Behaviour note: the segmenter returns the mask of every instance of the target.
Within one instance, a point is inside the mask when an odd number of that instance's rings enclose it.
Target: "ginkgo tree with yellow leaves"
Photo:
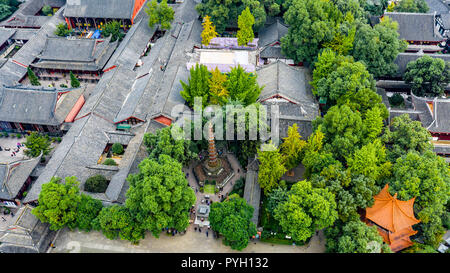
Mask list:
[[[202,40],[202,44],[205,45],[209,45],[210,41],[214,38],[217,37],[218,34],[215,27],[211,21],[210,16],[205,16],[203,19],[203,24],[202,22],[203,30],[201,34]]]

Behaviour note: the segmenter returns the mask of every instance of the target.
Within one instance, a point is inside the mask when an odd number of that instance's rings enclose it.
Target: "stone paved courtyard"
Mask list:
[[[56,248],[50,248],[48,252],[59,253],[240,253],[240,251],[233,250],[229,247],[222,244],[221,239],[214,239],[210,231],[208,238],[204,232],[195,232],[192,224],[185,235],[167,236],[166,233],[161,233],[159,239],[147,234],[146,238],[141,241],[139,245],[133,245],[127,241],[115,240],[110,240],[105,237],[99,232],[92,232],[88,233],[77,231],[70,231],[66,228],[61,231],[54,244]],[[325,240],[321,231],[318,236],[315,236],[311,239],[309,244],[304,246],[278,245],[257,241],[250,241],[248,247],[241,252],[246,253],[320,253],[325,251]]]

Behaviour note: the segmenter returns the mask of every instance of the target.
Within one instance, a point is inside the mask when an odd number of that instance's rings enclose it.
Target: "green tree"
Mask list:
[[[42,13],[47,16],[51,15],[53,14],[51,6],[47,5],[44,5],[42,9]]]
[[[317,82],[317,92],[318,96],[327,98],[327,104],[332,105],[344,103],[356,93],[360,90],[370,90],[375,91],[375,82],[371,74],[367,70],[364,64],[359,62],[343,62],[335,71],[331,72],[328,76],[321,79]]]
[[[0,21],[2,21],[7,18],[11,15],[12,15],[14,11],[12,7],[6,4],[0,2]]]
[[[129,175],[128,179],[130,187],[126,194],[126,207],[134,217],[137,225],[143,229],[151,231],[154,236],[158,237],[163,228],[174,228],[180,231],[185,230],[189,224],[189,210],[194,203],[196,199],[194,191],[190,188],[183,172],[181,163],[167,155],[161,154],[158,160],[147,158],[142,161],[139,165],[139,173]]]
[[[332,153],[323,150],[324,134],[320,130],[316,130],[308,139],[307,144],[305,148],[305,155],[301,163],[305,166],[305,177],[308,178],[312,176],[310,175],[321,173],[322,169],[337,162],[334,158]]]
[[[145,11],[149,15],[149,19],[148,23],[150,28],[154,28],[152,27],[156,24],[160,25],[162,30],[167,30],[171,29],[171,22],[173,21],[174,17],[174,10],[170,7],[168,6],[167,1],[168,0],[162,0],[162,2],[158,4],[157,0],[153,0],[149,2],[148,1],[147,7]]]
[[[394,6],[394,11],[399,12],[403,12],[422,13],[427,13],[429,9],[428,5],[425,0],[403,0]]]
[[[196,64],[196,66],[190,69],[190,76],[187,83],[180,81],[183,88],[183,91],[180,92],[180,94],[192,108],[193,104],[194,106],[194,101],[195,97],[201,97],[203,106],[204,107],[206,106],[209,100],[210,91],[209,82],[211,75],[206,66],[202,65]]]
[[[275,219],[278,220],[284,232],[286,232],[291,236],[294,241],[300,242],[305,241],[313,235],[315,231],[331,226],[337,218],[336,204],[334,199],[334,195],[326,189],[313,188],[310,182],[305,180],[295,183],[289,192],[287,200],[277,206],[274,212]]]
[[[352,154],[361,144],[363,132],[363,122],[360,113],[352,111],[346,104],[341,106],[333,106],[324,117],[322,123],[319,127],[324,134],[324,146],[325,150],[331,152],[334,156],[334,157],[344,163],[346,157]]]
[[[111,40],[109,41],[113,42],[117,40],[121,41],[124,36],[124,35],[120,30],[120,24],[118,21],[114,20],[115,21],[107,22],[105,25],[102,31],[102,33],[104,37],[107,37],[111,36]]]
[[[205,0],[196,6],[196,9],[201,16],[201,17],[210,16],[212,21],[216,27],[216,29],[219,34],[223,34],[227,26],[228,27],[232,27],[237,26],[237,19],[244,9],[248,7],[255,19],[254,31],[258,31],[259,28],[263,26],[266,20],[266,13],[264,8],[264,4],[257,0],[243,0],[223,1],[209,0]]]
[[[65,37],[71,34],[72,32],[72,30],[69,30],[67,25],[65,23],[61,23],[57,25],[54,34],[58,36]]]
[[[41,135],[36,132],[32,132],[26,139],[25,145],[28,149],[24,151],[27,156],[34,157],[38,157],[41,153],[42,151],[43,155],[43,156],[48,155],[51,149],[50,147],[51,143],[49,138],[47,136]]]
[[[72,71],[70,71],[71,86],[72,88],[76,88],[80,87],[80,83],[76,76],[74,75]]]
[[[211,72],[211,77],[209,81],[210,91],[210,101],[213,105],[214,104],[224,105],[227,101],[229,97],[229,94],[226,88],[227,76],[226,74],[222,74],[217,67]]]
[[[108,182],[106,178],[102,175],[96,175],[89,177],[85,182],[84,186],[84,190],[88,192],[97,193],[103,193],[106,191],[108,184]]]
[[[392,253],[390,247],[384,243],[382,238],[378,232],[376,226],[369,226],[357,219],[346,223],[339,223],[332,227],[325,229],[325,235],[327,239],[326,246],[327,252],[332,253]]]
[[[258,181],[265,194],[268,194],[272,190],[278,186],[279,181],[284,174],[287,170],[283,164],[283,156],[279,153],[279,149],[278,149],[272,144],[265,144],[261,150],[258,150],[258,159],[260,163],[258,177]]]
[[[184,137],[184,133],[182,129],[176,125],[170,125],[172,126],[158,130],[156,134],[148,133],[144,135],[144,144],[147,148],[149,154],[149,158],[158,159],[161,154],[168,155],[177,161],[182,163],[187,164],[190,160],[198,158],[198,155],[194,152],[191,151],[192,142]],[[172,133],[181,134],[174,138]]]
[[[360,174],[377,181],[382,178],[390,176],[391,163],[386,161],[386,152],[384,147],[379,139],[378,139],[373,142],[369,143],[366,145],[355,151],[353,155],[347,158],[348,169],[352,174],[356,175]]]
[[[397,65],[393,63],[397,57],[398,53],[403,52],[406,48],[408,44],[404,41],[399,39],[398,27],[398,23],[385,16],[381,22],[373,27],[367,24],[363,24],[357,29],[352,55],[355,59],[355,60],[363,62],[367,66],[367,70],[376,78],[387,75],[393,74],[397,72]]]
[[[62,179],[58,177],[54,177],[47,183],[42,185],[42,189],[39,195],[38,201],[39,205],[32,210],[32,213],[41,221],[45,223],[50,223],[50,230],[57,230],[67,226],[71,228],[76,227],[77,215],[77,210],[78,206],[81,201],[81,197],[79,191],[77,178],[72,176],[73,177],[66,177],[64,183],[62,183]]]
[[[425,54],[424,56],[414,61],[408,63],[407,66],[406,71],[403,77],[406,83],[411,84],[411,91],[418,96],[430,96],[435,97],[443,95],[445,88],[450,82],[450,63],[438,58],[433,58]]]
[[[107,158],[103,163],[103,165],[112,166],[117,166],[117,164],[114,159],[110,158]]]
[[[374,179],[360,175],[352,175],[348,169],[344,170],[341,163],[336,163],[331,165],[330,165],[321,170],[320,174],[314,174],[311,179],[312,187],[321,188],[326,188],[335,195],[335,199],[337,206],[338,215],[340,220],[346,222],[352,220],[359,219],[358,209],[363,209],[372,206],[374,201],[373,196],[377,194],[380,189],[376,184]]]
[[[332,1],[302,0],[292,0],[288,9],[284,16],[285,22],[290,26],[287,34],[283,37],[281,42],[282,48],[282,52],[288,57],[294,59],[295,62],[306,62],[311,65],[316,61],[318,54],[324,47],[325,43],[331,43],[335,37],[344,20],[344,16],[336,7]],[[343,35],[346,33],[340,33]]]
[[[259,96],[263,88],[259,86],[256,80],[257,76],[252,73],[247,73],[239,64],[237,67],[233,67],[228,75],[228,80],[226,84],[226,89],[228,90],[231,100],[239,101],[246,106],[255,103]]]
[[[302,140],[300,135],[298,131],[298,127],[296,123],[294,123],[293,126],[289,126],[287,136],[284,140],[280,147],[281,153],[284,158],[284,164],[287,170],[291,170],[299,165],[302,159],[301,157],[303,148],[306,146],[306,141]]]
[[[238,19],[238,25],[239,29],[237,32],[237,37],[238,45],[243,46],[247,45],[249,42],[253,41],[254,37],[253,26],[255,22],[255,19],[251,13],[249,7],[246,7],[239,16]]]
[[[328,48],[322,51],[318,56],[318,59],[314,66],[313,75],[313,79],[311,83],[310,83],[313,88],[312,92],[314,95],[318,95],[317,89],[319,81],[324,78],[328,77],[328,75],[334,71],[344,63],[344,62],[349,63],[353,62],[353,58],[350,56],[343,56]]]
[[[445,231],[441,218],[445,210],[445,206],[450,199],[450,170],[444,159],[438,156],[430,150],[420,154],[412,150],[396,160],[392,172],[392,176],[389,180],[390,190],[391,194],[397,192],[399,200],[409,200],[416,197],[414,204],[414,211],[421,221],[419,225],[425,243],[437,247]]]
[[[140,239],[144,238],[145,232],[134,218],[130,212],[125,206],[114,205],[109,207],[103,207],[95,221],[102,232],[107,238],[113,240],[119,238],[122,240],[126,240],[130,241],[134,244],[138,243]]]
[[[223,202],[214,202],[211,206],[211,210],[209,217],[211,227],[214,231],[218,232],[224,236],[223,243],[236,250],[241,250],[248,246],[248,242],[250,237],[256,234],[256,227],[252,220],[254,208],[247,204],[246,200],[240,197],[236,194],[230,196]]]
[[[202,44],[205,45],[209,45],[210,41],[214,38],[217,37],[218,33],[216,32],[215,27],[212,23],[210,19],[210,16],[205,16],[203,19],[202,26],[203,24],[203,30],[201,34],[202,40]]]
[[[423,153],[432,149],[433,147],[430,141],[431,139],[431,135],[422,125],[419,121],[414,121],[406,114],[393,118],[390,126],[385,131],[382,137],[382,139],[388,149],[387,152],[389,160],[393,162],[398,158],[406,154],[411,151],[415,151],[419,153]]]
[[[39,86],[41,85],[37,77],[33,71],[32,71],[30,67],[28,67],[27,70],[28,77],[30,81],[31,85],[35,86]]]
[[[382,16],[387,8],[388,6],[388,0],[370,1],[368,1],[366,0],[364,4],[362,5],[367,12],[371,15],[378,16]]]
[[[88,232],[92,230],[97,228],[95,225],[96,219],[103,207],[102,202],[89,196],[85,194],[81,194],[81,199],[79,203],[77,208],[77,212],[76,225],[78,229]]]
[[[287,187],[284,187],[280,186],[272,191],[268,196],[267,200],[267,206],[266,208],[270,215],[273,215],[275,210],[279,204],[280,204],[288,200],[288,196],[289,190],[288,192]]]
[[[113,153],[114,154],[118,155],[122,155],[124,153],[124,149],[122,144],[118,143],[114,143],[111,148],[111,149]]]

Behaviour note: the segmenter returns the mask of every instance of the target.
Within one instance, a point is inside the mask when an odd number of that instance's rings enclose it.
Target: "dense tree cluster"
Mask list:
[[[53,177],[50,182],[43,185],[38,200],[39,205],[31,211],[37,218],[43,222],[50,223],[50,230],[57,230],[67,226],[72,229],[77,228],[81,230],[88,231],[92,229],[96,229],[96,223],[95,219],[102,208],[102,202],[84,194],[80,194],[78,186],[79,184],[76,177],[66,177],[64,183],[60,177]]]
[[[285,21],[290,27],[287,35],[282,38],[282,49],[285,55],[291,58],[296,62],[305,62],[311,66],[317,62],[321,52],[328,48],[340,55],[352,55],[356,61],[364,62],[368,71],[375,77],[379,77],[393,73],[397,68],[394,62],[398,53],[406,50],[406,42],[399,40],[397,23],[388,19],[383,19],[381,23],[373,27],[368,24],[368,12],[378,14],[377,7],[369,6],[365,0],[356,0],[346,1],[342,0],[326,1],[302,0],[291,0],[291,4],[284,16]],[[381,7],[385,3],[380,3]]]
[[[18,0],[0,0],[0,21],[1,21],[8,18],[11,15],[17,10],[20,3]]]
[[[167,5],[167,0],[162,0],[159,4],[157,0],[149,1],[145,10],[149,17],[148,24],[150,28],[153,28],[155,24],[160,25],[161,30],[167,30],[171,29],[171,23],[174,18],[174,10]]]
[[[398,2],[399,3],[394,6],[394,11],[399,12],[403,12],[422,13],[427,13],[429,9],[427,2],[424,0],[403,0]]]
[[[196,6],[196,9],[201,16],[201,17],[210,16],[213,23],[216,27],[216,29],[219,34],[223,34],[226,28],[229,27],[238,26],[238,17],[247,7],[249,10],[254,17],[254,23],[253,27],[255,32],[263,26],[266,21],[266,12],[264,6],[265,5],[258,0],[240,0],[226,1],[206,0]]]
[[[428,96],[435,97],[443,95],[445,88],[450,82],[450,63],[438,58],[435,58],[426,55],[414,61],[408,63],[406,71],[403,77],[404,77],[405,82],[411,84],[411,91],[418,96]]]
[[[40,135],[40,134],[36,132],[32,132],[26,139],[25,145],[27,149],[23,152],[28,156],[33,157],[38,157],[41,153],[42,151],[43,156],[48,155],[51,149],[50,147],[51,143],[50,138],[46,135]]]
[[[196,66],[191,68],[188,83],[181,81],[183,89],[180,93],[181,95],[191,107],[194,105],[194,101],[196,97],[202,98],[203,107],[207,106],[209,103],[223,105],[227,102],[232,101],[238,101],[245,106],[255,103],[260,94],[263,87],[260,87],[257,82],[255,74],[246,72],[240,65],[231,69],[231,71],[227,74],[222,74],[217,68],[212,73],[208,71],[207,66],[196,64]]]
[[[223,243],[229,246],[233,249],[240,250],[244,249],[248,245],[249,237],[256,235],[256,225],[251,221],[254,209],[251,205],[247,204],[246,200],[240,197],[236,194],[230,196],[223,202],[216,202],[211,205],[211,210],[209,217],[211,228],[224,236]]]

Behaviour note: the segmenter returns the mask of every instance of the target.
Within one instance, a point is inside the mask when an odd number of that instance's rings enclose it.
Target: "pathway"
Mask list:
[[[141,241],[139,245],[133,245],[127,241],[118,240],[110,240],[105,237],[99,232],[93,231],[88,233],[77,231],[70,231],[66,228],[61,231],[54,243],[55,247],[48,252],[61,253],[66,253],[70,252],[75,253],[99,253],[110,252],[133,253],[143,252],[148,253],[240,253],[240,251],[233,250],[229,247],[224,245],[220,239],[212,238],[211,232],[207,238],[204,230],[202,233],[193,231],[192,224],[185,235],[168,236],[164,233],[160,234],[159,240],[148,233],[145,239]],[[241,252],[248,253],[320,253],[325,251],[325,240],[321,231],[318,236],[314,236],[308,245],[302,246],[282,245],[260,242],[260,240],[250,241],[248,246]]]

